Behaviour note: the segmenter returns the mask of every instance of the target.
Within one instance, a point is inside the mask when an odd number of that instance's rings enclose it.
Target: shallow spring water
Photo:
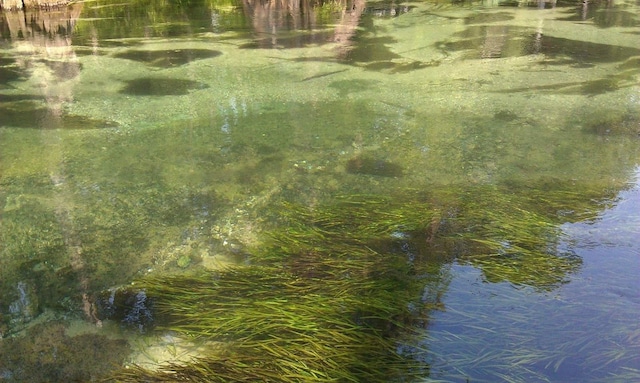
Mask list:
[[[428,216],[419,236],[393,221],[384,239],[411,264],[420,299],[405,304],[413,312],[429,312],[422,320],[410,321],[414,331],[410,341],[396,339],[398,353],[408,353],[425,366],[421,382],[628,382],[640,379],[639,204],[640,91],[639,3],[631,1],[582,3],[546,2],[334,2],[318,3],[200,2],[178,5],[88,1],[56,13],[2,13],[0,49],[0,379],[7,381],[91,380],[109,376],[115,365],[136,363],[153,369],[167,359],[182,362],[206,352],[173,333],[123,325],[95,313],[95,296],[148,275],[185,273],[239,263],[251,265],[267,231],[287,224],[276,207],[285,202],[320,209],[343,196],[385,196],[400,204],[407,195],[426,195],[418,205]]]

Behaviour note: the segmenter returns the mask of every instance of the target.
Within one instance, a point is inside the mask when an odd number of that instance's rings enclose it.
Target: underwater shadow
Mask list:
[[[0,126],[12,128],[45,129],[84,130],[115,128],[119,127],[116,122],[107,120],[100,120],[77,115],[60,114],[49,109],[30,104],[21,104],[17,107],[4,107],[0,106],[0,115],[2,115],[0,122]],[[33,99],[38,99],[38,97],[33,96],[17,96],[14,98]]]
[[[535,33],[532,29],[514,26],[471,26],[463,31],[456,34],[454,41],[447,41],[435,44],[439,49],[446,53],[451,52],[464,52],[463,59],[482,59],[516,57],[541,54],[546,56],[544,63],[548,65],[581,65],[595,63],[601,63],[622,62],[632,57],[640,55],[640,49],[611,44],[604,44],[572,39],[549,36]]]
[[[170,78],[152,77],[146,77],[125,81],[125,87],[120,90],[120,93],[139,96],[168,96],[187,95],[192,91],[206,89],[210,87],[206,84],[191,80]]]
[[[181,66],[197,60],[219,57],[222,53],[214,50],[200,49],[173,49],[171,50],[128,50],[114,55],[115,58],[125,59],[144,63],[152,67],[159,68],[167,68]]]

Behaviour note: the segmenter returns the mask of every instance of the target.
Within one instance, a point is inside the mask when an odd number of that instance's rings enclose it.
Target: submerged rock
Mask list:
[[[148,297],[145,290],[139,290],[128,287],[123,288],[111,289],[103,292],[95,299],[96,317],[100,320],[112,320],[117,321],[128,327],[134,327],[143,332],[152,327],[154,322],[153,307],[153,300]]]
[[[13,325],[25,324],[35,318],[39,314],[38,305],[38,299],[34,287],[30,284],[22,281],[17,284],[16,289],[17,296],[15,300],[10,303],[9,308],[9,313],[11,320],[10,320]]]

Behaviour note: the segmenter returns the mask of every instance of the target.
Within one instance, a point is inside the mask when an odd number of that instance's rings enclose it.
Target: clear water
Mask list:
[[[124,3],[89,1],[49,14],[2,14],[0,48],[0,330],[5,347],[0,352],[0,380],[23,381],[40,349],[99,346],[99,356],[90,362],[70,350],[64,362],[52,357],[50,369],[29,377],[31,381],[101,376],[116,363],[105,355],[126,354],[125,362],[158,363],[176,341],[165,333],[154,340],[115,325],[94,326],[88,307],[92,294],[126,284],[143,275],[231,263],[243,249],[259,244],[262,230],[279,222],[272,206],[285,200],[315,207],[349,194],[400,195],[407,190],[455,195],[470,190],[496,190],[500,197],[534,212],[558,217],[560,234],[548,243],[553,255],[571,254],[578,262],[550,284],[535,279],[545,266],[539,264],[504,275],[467,252],[436,246],[431,259],[443,264],[424,286],[424,304],[433,308],[414,345],[430,371],[424,382],[627,382],[640,380],[640,178],[640,2],[629,1],[581,3],[521,2],[388,2],[262,3],[258,2]],[[504,228],[494,239],[508,249],[517,232]],[[539,197],[559,190],[579,196],[564,202]],[[477,208],[491,212],[491,204],[478,192]],[[433,238],[447,230],[433,225]]]

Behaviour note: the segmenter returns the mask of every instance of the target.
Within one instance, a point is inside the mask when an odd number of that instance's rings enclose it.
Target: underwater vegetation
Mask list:
[[[518,285],[524,285],[543,290],[550,290],[565,282],[568,273],[576,271],[582,262],[573,254],[560,252],[557,247],[562,238],[559,224],[579,220],[589,220],[599,205],[593,201],[604,198],[601,192],[586,189],[582,191],[533,189],[520,190],[510,187],[477,186],[466,189],[435,190],[430,192],[407,192],[395,197],[373,196],[356,196],[340,197],[334,207],[323,209],[309,209],[304,207],[287,205],[281,215],[286,222],[286,228],[272,233],[271,252],[260,256],[274,261],[285,262],[293,269],[316,275],[353,275],[356,269],[365,274],[386,269],[380,265],[391,262],[390,257],[366,255],[402,252],[414,270],[432,260],[468,262],[483,270],[488,282],[506,281]],[[398,271],[398,262],[391,269]]]
[[[110,339],[102,335],[88,333],[71,336],[66,334],[66,324],[62,321],[52,321],[34,326],[27,331],[27,336],[3,339],[0,343],[0,379],[4,382],[79,382],[96,381],[117,364],[121,364],[130,350],[126,341]]]
[[[420,302],[423,285],[415,283],[406,254],[400,251],[381,254],[375,250],[386,251],[387,242],[383,246],[372,243],[367,247],[362,241],[386,230],[387,221],[367,223],[358,221],[360,232],[349,238],[349,233],[344,233],[342,242],[324,241],[316,246],[303,238],[305,227],[315,233],[308,215],[298,215],[302,207],[284,204],[279,208],[290,213],[298,220],[270,233],[271,241],[251,250],[249,264],[216,271],[204,271],[180,275],[160,275],[143,278],[133,285],[137,291],[142,291],[154,301],[155,330],[170,331],[213,344],[208,352],[183,365],[172,364],[153,371],[139,367],[123,369],[112,377],[114,381],[127,382],[176,380],[210,382],[276,381],[287,382],[301,381],[318,382],[341,381],[350,382],[385,382],[427,375],[427,368],[409,353],[401,354],[397,351],[398,344],[412,331],[410,323],[427,312],[419,309],[410,310],[409,302]],[[290,229],[295,226],[300,232],[297,237]],[[290,238],[289,247],[283,242]]]
[[[153,370],[138,366],[129,366],[115,373],[110,379],[119,382],[158,382],[162,381],[223,382],[277,381],[284,382],[369,382],[414,381],[429,375],[429,367],[421,356],[428,351],[412,343],[429,322],[429,312],[443,308],[436,298],[447,290],[442,266],[454,260],[474,265],[483,271],[487,282],[504,282],[546,291],[554,289],[581,266],[581,259],[571,254],[563,254],[556,248],[561,235],[557,225],[563,222],[588,219],[593,214],[595,197],[603,198],[598,192],[539,189],[520,194],[515,189],[478,186],[459,191],[448,190],[424,192],[411,191],[395,196],[354,195],[337,197],[332,202],[311,207],[284,202],[275,208],[281,219],[259,244],[248,249],[245,263],[215,271],[193,271],[182,274],[157,274],[141,278],[132,285],[129,297],[144,295],[153,301],[154,331],[168,331],[198,340],[207,345],[206,350],[189,362],[161,365]]]
[[[225,208],[225,201],[212,192],[185,188],[169,189],[146,183],[132,170],[141,187],[109,189],[110,184],[98,180],[90,184],[67,178],[56,179],[59,185],[54,185],[50,176],[45,174],[22,177],[5,176],[0,182],[0,197],[2,212],[0,229],[0,335],[9,337],[47,310],[57,310],[82,315],[80,297],[84,292],[99,291],[129,282],[138,272],[150,268],[175,267],[176,249],[182,249],[179,255],[199,255],[211,245],[207,243],[190,246],[208,230],[208,219],[213,220]],[[65,162],[66,170],[83,164],[81,160]],[[82,249],[76,257],[70,249]],[[153,174],[144,167],[147,176]]]
[[[171,331],[215,343],[206,353],[195,358],[189,364],[162,366],[157,372],[134,367],[125,369],[114,376],[114,382],[175,380],[204,382],[295,381],[325,382],[332,381],[364,381],[381,382],[424,373],[417,361],[397,354],[396,344],[390,336],[395,330],[394,325],[402,307],[393,303],[392,289],[383,294],[377,290],[383,287],[363,280],[333,281],[301,278],[274,268],[247,266],[212,272],[149,278],[135,284],[155,299],[157,328]]]

